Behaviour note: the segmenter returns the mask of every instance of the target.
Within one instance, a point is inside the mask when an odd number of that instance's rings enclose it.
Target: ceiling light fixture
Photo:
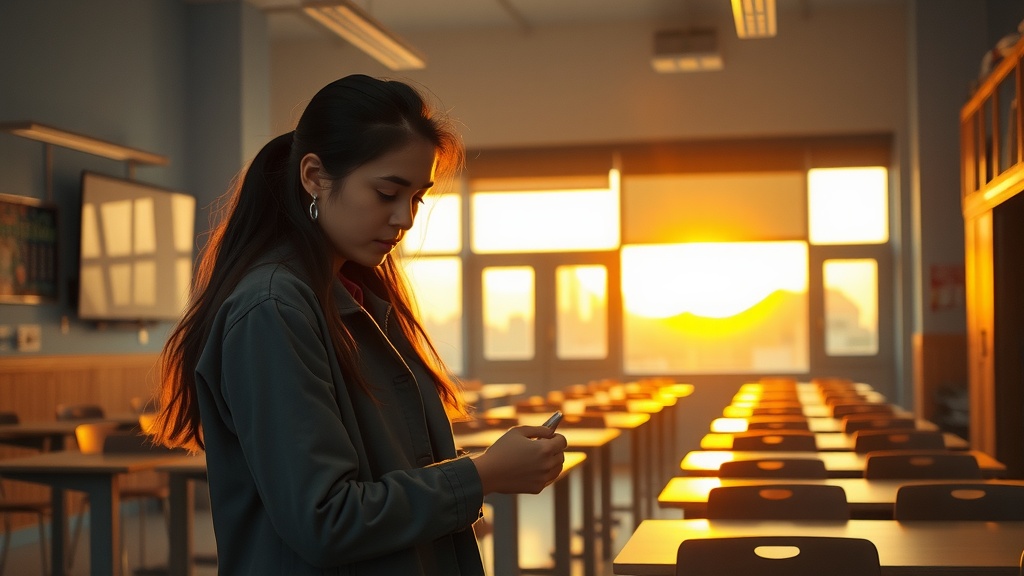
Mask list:
[[[776,9],[775,0],[732,0],[732,8],[738,37],[746,39],[755,38],[764,38],[776,36]]]
[[[723,69],[723,59],[717,48],[716,31],[712,29],[690,29],[688,30],[673,30],[656,32],[654,54],[651,63],[654,70],[661,73],[712,71]]]
[[[34,122],[0,123],[0,131],[6,131],[18,136],[115,160],[164,166],[169,164],[169,157],[136,149],[78,134]]]
[[[334,0],[325,2],[307,2],[302,5],[302,10],[310,17],[315,20],[392,70],[424,69],[426,65],[425,57],[414,48],[349,0]]]

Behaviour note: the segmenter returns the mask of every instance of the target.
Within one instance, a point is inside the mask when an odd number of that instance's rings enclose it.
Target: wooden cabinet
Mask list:
[[[973,447],[988,452],[1007,464],[1012,477],[1024,476],[1024,304],[1024,192],[1024,158],[1021,145],[1022,123],[1022,61],[1024,44],[1021,40],[1008,56],[998,63],[961,110],[961,143],[962,207],[965,224],[965,247],[968,347],[971,413],[970,437]]]

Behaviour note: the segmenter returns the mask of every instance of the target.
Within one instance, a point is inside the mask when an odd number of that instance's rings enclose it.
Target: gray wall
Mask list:
[[[438,34],[404,34],[430,58],[427,70],[395,74],[336,40],[268,43],[266,17],[245,3],[172,0],[5,0],[0,6],[0,122],[31,120],[170,156],[170,167],[139,167],[138,179],[196,194],[199,200],[198,231],[207,229],[207,207],[225,191],[232,176],[267,138],[290,129],[305,100],[324,83],[350,72],[401,77],[428,87],[461,122],[468,147],[490,147],[674,139],[892,132],[897,144],[893,193],[900,261],[904,338],[915,332],[963,332],[964,309],[932,313],[920,288],[931,263],[962,263],[962,222],[959,217],[958,162],[958,113],[985,49],[1014,28],[1024,13],[1020,0],[867,0],[863,2],[780,2],[779,37],[769,40],[737,40],[727,10],[691,13],[692,22],[716,26],[726,63],[722,73],[656,75],[648,65],[653,31],[672,23],[631,23],[618,26],[563,26],[524,33],[512,28]],[[54,149],[54,189],[61,213],[61,293],[59,303],[36,306],[0,304],[0,325],[42,324],[43,354],[122,353],[158,351],[168,326],[151,327],[149,345],[140,345],[133,327],[97,327],[76,321],[69,281],[77,274],[78,178],[83,169],[124,176],[124,164],[66,150]],[[0,132],[0,192],[44,198],[43,145]],[[70,317],[70,333],[60,334],[60,317]]]

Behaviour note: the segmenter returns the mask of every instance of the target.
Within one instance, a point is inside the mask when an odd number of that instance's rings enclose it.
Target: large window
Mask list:
[[[425,324],[446,360],[460,372],[475,361],[467,353],[467,339],[483,362],[582,361],[616,358],[624,375],[808,373],[819,352],[835,359],[879,355],[881,339],[880,251],[889,244],[888,170],[879,166],[840,167],[733,172],[643,172],[621,176],[613,169],[604,186],[590,177],[583,186],[543,186],[522,177],[481,179],[459,194],[430,198],[403,246],[404,260]]]

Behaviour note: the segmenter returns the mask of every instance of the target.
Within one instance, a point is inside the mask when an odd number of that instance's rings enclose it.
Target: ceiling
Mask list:
[[[385,26],[401,32],[439,31],[490,28],[517,28],[524,31],[551,26],[571,24],[618,23],[637,21],[654,21],[676,26],[699,14],[731,13],[730,0],[353,0]],[[322,37],[331,34],[303,15],[300,10],[302,0],[246,0],[267,12],[271,38],[277,39]],[[818,3],[825,0],[788,0],[792,4]],[[780,0],[780,11],[786,0]],[[848,2],[852,0],[827,0]]]

